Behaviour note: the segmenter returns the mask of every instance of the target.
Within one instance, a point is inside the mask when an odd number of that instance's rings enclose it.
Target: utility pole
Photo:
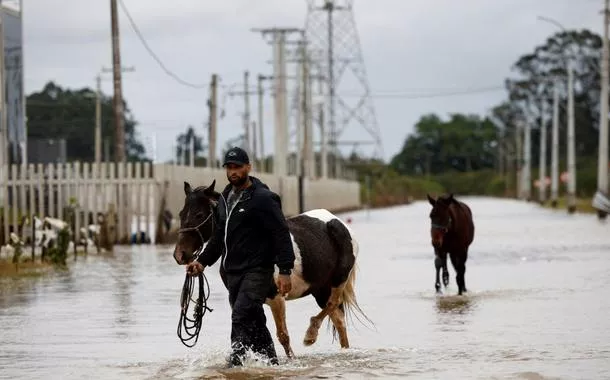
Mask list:
[[[551,185],[551,204],[553,208],[557,207],[558,199],[559,171],[558,155],[559,147],[559,89],[557,80],[555,80],[553,92],[553,108],[552,131],[552,142]]]
[[[298,135],[301,141],[297,149],[302,162],[300,164],[300,173],[305,177],[310,179],[314,177],[313,173],[315,168],[315,158],[313,150],[313,118],[312,105],[313,101],[312,92],[312,77],[310,69],[310,63],[307,40],[301,42],[300,51],[300,57],[299,61],[300,75],[299,82],[300,86],[299,99],[300,116],[299,133]]]
[[[252,149],[250,133],[250,117],[249,96],[250,94],[248,90],[249,72],[246,70],[244,73],[244,90],[243,94],[244,98],[244,127],[246,151],[252,153]]]
[[[255,121],[252,121],[251,124],[252,131],[251,137],[252,135],[252,151],[253,161],[254,165],[258,168],[258,154],[257,135],[256,128],[257,126]]]
[[[119,30],[117,8],[117,0],[110,0],[111,10],[111,24],[112,46],[113,68],[113,72],[114,92],[113,101],[115,128],[115,162],[125,162],[125,144],[124,121],[123,103],[122,96],[120,44]]]
[[[283,177],[287,175],[288,128],[287,101],[285,49],[285,33],[276,31],[273,35],[274,64],[275,124],[275,151],[273,163],[274,174],[279,177]]]
[[[218,78],[217,74],[212,74],[210,89],[210,98],[208,102],[209,112],[209,117],[208,160],[208,167],[213,168],[217,168],[216,159],[216,153],[217,131],[217,82]]]
[[[605,0],[604,5],[604,36],[602,40],[602,55],[600,109],[599,143],[598,160],[598,164],[597,183],[598,191],[608,197],[608,177],[609,165],[608,141],[609,137],[608,132],[608,121],[609,113],[608,106],[609,96],[608,92],[609,70],[609,46],[608,46],[610,14],[610,0]],[[598,210],[597,214],[600,219],[605,219],[607,215],[605,211]]]
[[[275,131],[275,149],[273,163],[273,172],[276,176],[283,177],[287,175],[288,128],[288,122],[286,76],[286,62],[285,55],[286,35],[292,33],[302,33],[302,30],[297,28],[270,28],[268,29],[252,29],[252,31],[261,32],[264,36],[268,34],[272,34],[273,52],[273,64],[274,70],[273,75],[274,85]]]
[[[338,178],[338,165],[339,157],[338,148],[336,144],[337,133],[336,132],[335,107],[336,107],[335,94],[334,62],[333,56],[334,54],[334,47],[333,18],[332,14],[334,9],[334,2],[327,0],[324,7],[328,14],[328,73],[327,73],[329,80],[329,126],[331,151],[333,152],[334,170],[334,177]]]
[[[568,190],[567,209],[570,214],[576,211],[576,184],[575,161],[575,126],[574,103],[574,87],[573,62],[571,57],[568,63],[568,117],[567,140],[567,155],[568,177]]]
[[[190,167],[194,167],[195,165],[195,135],[193,132],[193,135],[191,135],[189,147],[189,165]]]
[[[516,160],[516,173],[515,177],[516,181],[516,193],[518,199],[523,199],[522,184],[522,166],[523,161],[522,148],[522,125],[520,121],[518,121],[515,126],[515,142],[516,150],[515,154]]]
[[[19,3],[20,30],[21,38],[21,45],[23,49],[24,39],[24,1],[20,0]],[[28,137],[28,129],[27,112],[25,112],[24,119],[24,126],[25,130],[24,137],[24,146],[23,150],[24,154],[24,158],[23,163],[27,165]],[[26,71],[25,67],[25,54],[21,54],[21,65],[22,69],[21,76],[24,80],[25,78],[24,71]],[[27,96],[25,91],[22,91],[22,103],[25,110],[27,110]]]
[[[101,74],[96,75],[96,107],[95,130],[95,162],[98,168],[101,163],[102,149],[102,144],[101,121],[101,99],[102,95],[101,86]]]
[[[524,128],[524,135],[523,158],[522,181],[522,185],[523,197],[529,202],[531,199],[531,126],[529,121],[525,119]]]
[[[300,63],[298,66],[299,70],[297,71],[298,88],[298,94],[299,116],[297,126],[297,139],[296,156],[297,160],[296,165],[297,166],[296,171],[298,178],[299,209],[299,213],[305,212],[305,182],[305,152],[304,148],[306,144],[305,140],[306,132],[306,120],[308,116],[307,107],[307,94],[306,83],[307,79],[306,66],[306,45],[305,41],[300,41],[299,47]]]
[[[546,201],[546,166],[547,144],[547,129],[545,117],[546,104],[546,100],[544,98],[541,103],[540,112],[540,142],[539,165],[539,202],[543,205]]]
[[[0,12],[0,118],[1,140],[1,163],[0,168],[8,170],[10,161],[9,156],[9,148],[7,114],[7,107],[5,95],[6,93],[6,72],[4,50],[4,40],[5,36],[4,29],[4,21],[3,12]],[[8,224],[5,222],[5,236],[8,236]],[[0,0],[0,11],[3,9],[2,0]],[[8,177],[8,172],[0,173]],[[7,196],[7,192],[5,192],[5,196]],[[7,202],[6,198],[3,202]]]
[[[313,107],[312,80],[310,62],[307,48],[304,51],[305,54],[303,58],[304,76],[304,100],[305,116],[304,133],[303,137],[304,141],[303,150],[303,155],[305,162],[305,176],[310,179],[314,179],[315,167],[315,156],[313,146]]]
[[[258,77],[258,84],[257,88],[258,98],[258,124],[259,132],[258,139],[260,146],[260,153],[259,155],[260,159],[259,170],[263,172],[267,172],[264,147],[264,132],[263,121],[264,117],[263,108],[264,95],[263,84],[263,80],[273,78],[259,74]]]
[[[319,106],[319,120],[321,143],[321,178],[328,179],[328,150],[326,136],[326,132],[324,116],[324,105],[322,102]]]
[[[252,144],[251,134],[250,130],[251,126],[250,117],[250,107],[249,96],[257,94],[259,90],[254,91],[249,90],[249,72],[246,70],[244,73],[244,91],[230,91],[227,93],[231,96],[244,96],[244,105],[243,122],[245,146],[245,150],[249,152],[252,155],[254,151]],[[256,162],[254,161],[250,163],[254,166],[256,166]]]
[[[116,96],[113,96],[113,109],[115,117],[115,162],[125,162],[123,161],[117,161],[116,143],[118,142],[117,138],[116,129],[116,114],[117,116],[115,104]],[[120,121],[123,129],[122,138],[124,143],[124,115],[122,101],[121,99],[120,110]],[[132,66],[130,67],[121,67],[119,71],[119,81],[121,81],[121,73],[128,72],[134,72],[136,68]],[[102,67],[102,73],[113,73],[114,78],[115,67],[113,62],[113,68]],[[119,93],[122,100],[122,94],[121,85],[119,82]],[[116,80],[114,80],[114,87],[115,91],[114,94],[116,94]],[[123,156],[125,154],[126,150],[124,145]],[[105,159],[106,162],[110,162],[109,159]]]

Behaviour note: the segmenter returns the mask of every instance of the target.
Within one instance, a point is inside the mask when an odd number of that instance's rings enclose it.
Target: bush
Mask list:
[[[387,170],[377,178],[371,178],[370,203],[372,207],[382,207],[400,204],[405,204],[409,203],[415,199],[425,199],[427,193],[438,193],[443,192],[442,186],[435,182],[424,178],[402,176],[391,170]],[[361,196],[362,202],[366,204],[368,200],[367,195],[368,190],[366,185],[366,181],[361,182]]]
[[[464,172],[451,172],[438,175],[433,178],[444,187],[447,192],[462,195],[482,195],[501,196],[505,195],[506,187],[506,180],[501,176],[492,170],[480,170],[482,171]]]

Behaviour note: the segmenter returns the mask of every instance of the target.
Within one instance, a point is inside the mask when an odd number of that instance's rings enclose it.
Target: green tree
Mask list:
[[[513,66],[516,75],[506,81],[509,101],[513,110],[517,109],[523,119],[532,123],[532,161],[538,163],[539,147],[539,129],[542,107],[544,103],[544,114],[549,126],[552,119],[553,90],[556,85],[559,89],[560,99],[560,153],[565,153],[567,118],[567,99],[568,61],[572,61],[575,83],[574,87],[576,138],[577,155],[584,156],[593,154],[597,151],[598,139],[600,84],[600,64],[602,40],[600,36],[588,30],[564,31],[554,34],[531,52],[520,57]],[[503,120],[510,128],[514,128],[515,121]],[[550,143],[551,136],[549,132],[547,144]]]
[[[177,136],[176,158],[179,163],[184,160],[183,164],[190,162],[191,146],[192,140],[194,144],[194,156],[196,161],[201,157],[204,152],[203,138],[195,133],[194,127],[188,125],[186,132],[185,132]]]
[[[398,172],[404,174],[436,174],[453,170],[463,172],[491,168],[495,166],[497,153],[497,127],[488,119],[483,119],[476,115],[451,114],[448,121],[443,121],[435,114],[423,116],[415,126],[415,133],[407,137],[402,149],[391,161],[391,167]]]
[[[74,90],[63,88],[51,81],[46,84],[40,92],[35,92],[27,96],[26,112],[28,120],[28,138],[43,139],[49,139],[66,138],[68,160],[93,161],[95,152],[94,132],[95,120],[95,92],[88,88]],[[136,128],[137,123],[124,100],[125,120],[125,137],[126,153],[128,160],[145,160],[145,148],[138,139]],[[112,104],[112,97],[102,96],[102,135],[103,141],[108,141],[111,158],[114,157],[114,116]]]

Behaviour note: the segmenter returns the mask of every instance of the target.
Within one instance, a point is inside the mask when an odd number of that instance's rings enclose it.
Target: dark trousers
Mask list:
[[[269,359],[272,364],[278,364],[277,356],[271,335],[266,325],[266,318],[263,308],[264,299],[270,294],[275,286],[273,278],[273,271],[268,269],[258,269],[249,271],[243,274],[226,274],[227,286],[229,293],[229,301],[232,308],[232,319],[231,342],[232,351],[230,361],[232,365],[242,365],[246,349],[250,350]]]

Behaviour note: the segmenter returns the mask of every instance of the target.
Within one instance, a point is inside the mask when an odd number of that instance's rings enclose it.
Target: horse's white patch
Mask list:
[[[325,209],[314,209],[308,211],[302,214],[305,215],[318,219],[324,222],[328,222],[332,220],[337,218],[336,216]]]
[[[300,298],[309,288],[310,284],[303,280],[303,275],[302,256],[299,248],[295,241],[292,233],[290,233],[293,248],[295,257],[294,263],[294,267],[291,274],[291,282],[292,288],[287,297],[285,298],[288,300]],[[279,275],[279,269],[276,265],[274,275],[276,279]]]
[[[313,209],[302,214],[310,217],[318,219],[326,223],[334,219],[339,220],[347,229],[351,237],[351,242],[353,247],[353,251],[354,257],[358,257],[359,247],[352,230],[349,225],[342,220],[338,217],[325,209]]]

